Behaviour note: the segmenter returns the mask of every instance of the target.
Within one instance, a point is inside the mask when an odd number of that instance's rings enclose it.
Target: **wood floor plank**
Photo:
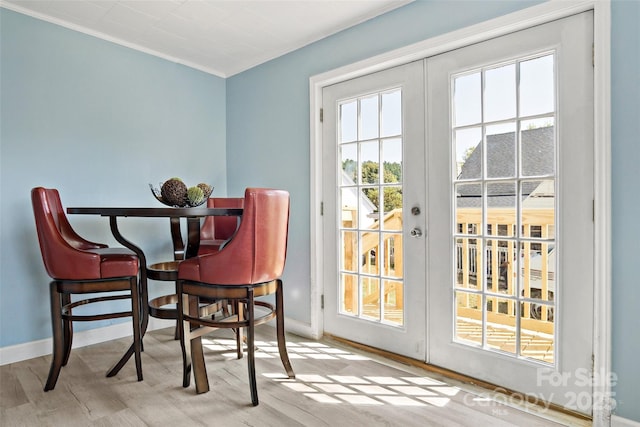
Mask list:
[[[90,424],[93,427],[143,427],[149,425],[136,416],[134,411],[129,408],[117,412],[108,416],[102,417]]]
[[[2,402],[2,408],[12,408],[29,402],[29,401],[20,383],[16,374],[16,370],[11,365],[6,369],[0,370],[0,384],[2,384],[2,388],[0,390],[0,399]]]
[[[29,427],[39,425],[39,420],[36,414],[37,409],[34,403],[30,402],[21,405],[9,407],[4,407],[4,398],[2,401],[3,406],[0,409],[0,424],[4,426]]]
[[[233,336],[227,331],[216,331],[204,338],[206,367],[211,389],[208,393],[196,394],[194,384],[187,388],[182,388],[182,362],[179,342],[173,339],[173,328],[149,332],[145,338],[143,357],[144,381],[138,382],[134,364],[130,361],[115,378],[106,378],[105,373],[131,343],[128,338],[73,350],[68,366],[63,367],[55,389],[45,393],[43,387],[49,368],[50,357],[46,356],[0,367],[0,423],[3,427],[26,426],[204,426],[309,427],[366,426],[441,427],[490,425],[498,427],[521,426],[576,426],[589,425],[585,420],[554,416],[541,409],[501,403],[491,399],[493,393],[466,385],[438,374],[399,364],[329,340],[315,341],[288,335],[288,350],[297,378],[288,380],[280,360],[273,328],[265,325],[257,329],[256,368],[260,406],[251,406],[246,358],[236,360]]]

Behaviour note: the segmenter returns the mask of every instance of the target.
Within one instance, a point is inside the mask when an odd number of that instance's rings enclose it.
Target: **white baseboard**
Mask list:
[[[0,348],[0,365],[3,365],[52,354],[52,337],[46,339]],[[95,329],[74,333],[72,348],[78,348],[103,342],[130,336],[132,335],[130,322],[126,322]]]
[[[285,330],[290,333],[311,339],[318,339],[318,337],[313,334],[312,329],[310,324],[291,319],[285,317]]]
[[[638,422],[618,416],[614,415],[611,416],[611,421],[610,426],[613,427],[640,427],[640,422]]]
[[[51,338],[10,346],[0,348],[0,366],[51,354],[52,352],[52,338]],[[125,322],[117,324],[95,329],[74,333],[73,340],[73,348],[78,348],[122,338],[127,337],[132,335],[130,322]],[[297,335],[313,339],[310,325],[305,323],[290,319],[285,319],[286,330]],[[162,319],[150,318],[148,327],[148,331],[170,327],[175,325],[175,321]]]

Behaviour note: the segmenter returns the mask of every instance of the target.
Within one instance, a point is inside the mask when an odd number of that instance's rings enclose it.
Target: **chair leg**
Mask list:
[[[254,321],[255,321],[254,302],[254,296],[253,289],[248,289],[248,297],[246,310],[247,314],[247,342],[249,383],[250,385],[251,397],[253,406],[257,406],[259,404],[256,380],[255,363],[255,348],[254,344],[255,340]]]
[[[283,286],[282,281],[278,278],[276,293],[276,317],[277,339],[280,357],[286,372],[289,378],[295,378],[295,374],[292,367],[287,353],[285,337],[284,319],[283,300]]]
[[[193,370],[196,387],[196,394],[204,393],[210,391],[206,368],[202,343],[202,339],[201,335],[198,335],[193,338],[188,338],[191,342],[191,357],[193,365]],[[189,312],[191,317],[195,318],[199,318],[199,301],[198,297],[189,297]]]
[[[174,331],[174,340],[180,340],[180,328],[179,326],[180,320],[176,319],[176,325]],[[179,295],[177,291],[177,289],[178,285],[176,281],[175,284],[176,294]]]
[[[174,332],[174,340],[179,340],[180,338],[180,331],[179,324],[178,326],[179,321],[176,321],[176,324]]]
[[[64,356],[62,362],[62,367],[67,365],[72,347],[73,337],[73,322],[64,318],[62,321],[63,327]],[[71,295],[63,293],[61,296],[61,309],[71,303]]]
[[[194,366],[193,367],[194,377],[196,385],[196,393],[199,394],[209,392],[209,385],[205,363],[202,342],[202,337],[199,336],[192,339],[191,350],[191,354]]]
[[[65,345],[63,341],[63,334],[61,306],[62,302],[61,296],[57,289],[57,281],[52,281],[50,285],[50,299],[52,326],[53,342],[53,349],[51,365],[47,381],[44,390],[45,392],[54,389],[63,363],[65,352]]]
[[[178,305],[177,309],[178,313],[177,326],[179,330],[178,333],[180,340],[183,359],[183,387],[189,387],[190,383],[192,365],[191,358],[191,344],[190,323],[184,320],[184,315],[188,313],[188,301],[188,296],[182,294],[182,289],[181,284],[179,281],[177,285]]]
[[[236,337],[236,341],[237,357],[239,359],[243,358],[243,352],[244,338],[243,327],[238,327],[240,328],[234,329]],[[234,310],[237,316],[237,320],[240,321],[244,319],[246,315],[245,307],[243,302],[239,300],[234,300]]]

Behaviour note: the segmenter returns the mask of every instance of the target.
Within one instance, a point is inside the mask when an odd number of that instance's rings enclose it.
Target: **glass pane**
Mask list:
[[[379,156],[378,141],[372,142],[360,143],[361,149],[360,157],[361,161],[361,182],[364,184],[377,184],[379,181]]]
[[[357,101],[354,101],[346,103],[340,105],[340,143],[348,142],[357,140]]]
[[[486,167],[488,178],[496,178],[515,177],[517,160],[516,155],[516,124],[514,122],[499,125],[487,126],[486,131],[486,148],[487,152]]]
[[[462,234],[478,234],[481,232],[482,214],[482,188],[481,184],[458,184],[455,186],[456,196],[456,220],[457,228],[456,232]]]
[[[359,224],[358,217],[358,191],[356,187],[349,188],[342,188],[341,191],[341,223],[343,228],[358,228]]]
[[[403,199],[402,186],[389,186],[387,187],[383,187],[384,216],[384,224],[383,228],[387,230],[402,230],[402,215]],[[393,212],[395,213],[392,215],[387,215]]]
[[[481,251],[481,247],[478,246],[478,239],[470,239],[462,238],[456,239],[457,269],[457,287],[479,289],[480,284],[478,274],[482,266]]]
[[[357,273],[358,271],[358,248],[357,233],[353,231],[341,231],[341,241],[342,251],[341,268],[342,270]]]
[[[501,182],[497,183],[487,183],[487,228],[486,233],[495,235],[500,232],[507,233],[516,223],[517,211],[516,207],[517,199],[517,187],[515,182]]]
[[[552,304],[539,302],[531,302],[529,305],[529,316],[531,319],[554,323],[554,310],[555,308]]]
[[[361,244],[361,272],[367,274],[379,274],[379,249],[380,251],[379,242],[380,232],[363,232],[360,234]]]
[[[348,274],[342,273],[340,276],[340,313],[345,314],[358,315],[358,276],[353,274]]]
[[[456,287],[468,287],[469,282],[468,277],[468,239],[455,239],[455,251],[456,273],[456,281],[455,283]]]
[[[483,339],[482,322],[482,295],[458,291],[455,292],[456,300],[456,314],[455,339],[468,341],[482,346]]]
[[[542,243],[541,246],[540,272],[541,282],[541,286],[540,299],[543,301],[554,301],[556,289],[555,288],[555,258],[556,260],[555,244]],[[537,266],[536,263],[533,263],[534,270]],[[548,319],[542,318],[542,320],[552,320]]]
[[[380,293],[380,279],[372,277],[361,277],[361,286],[363,310],[362,316],[378,320],[381,318]]]
[[[382,160],[384,171],[384,183],[402,182],[402,141],[400,138],[385,140],[382,144]]]
[[[363,187],[361,190],[361,195],[359,199],[360,212],[359,217],[360,223],[359,228],[366,229],[378,228],[378,221],[379,191],[378,187]]]
[[[523,243],[523,253],[526,255],[523,261],[522,271],[523,297],[537,299],[541,301],[553,301],[555,292],[555,252],[553,244],[530,243]]]
[[[529,305],[527,313],[523,311],[523,318],[521,322],[520,338],[521,342],[520,352],[522,356],[549,363],[554,363],[555,350],[554,335],[553,306],[549,304],[532,304],[525,303],[523,306]],[[545,321],[532,319],[530,313],[534,316],[540,316],[540,313],[544,313],[551,320]]]
[[[524,237],[539,237],[545,239],[555,239],[555,184],[554,180],[542,180],[540,181],[524,181],[521,183],[522,193],[522,216],[521,220],[522,228],[522,233]]]
[[[510,353],[516,353],[516,333],[514,328],[515,324],[515,316],[516,304],[514,300],[503,298],[487,297],[487,316],[488,320],[485,332],[487,339],[487,346],[493,349]]]
[[[401,89],[396,91],[382,94],[381,129],[381,137],[400,135],[402,131]]]
[[[516,81],[515,64],[510,64],[498,68],[490,69],[485,72],[485,78],[484,101],[485,105],[484,114],[484,122],[494,121],[507,119],[515,117],[516,113]]]
[[[384,320],[400,326],[403,325],[403,314],[404,316],[403,307],[404,300],[403,293],[403,282],[399,281],[385,280],[383,281],[384,287]]]
[[[458,127],[478,123],[481,121],[481,74],[478,72],[473,74],[457,77],[454,81],[454,126]]]
[[[512,295],[515,295],[515,278],[514,274],[515,246],[515,242],[511,241],[497,240],[487,240],[486,245],[486,255],[487,263],[486,276],[487,290],[488,292]]]
[[[553,175],[555,172],[555,134],[554,119],[551,117],[521,122],[521,154],[522,176],[538,176]]]
[[[555,90],[554,79],[554,55],[548,55],[543,57],[525,61],[520,64],[520,116],[525,116],[541,114],[555,111],[555,98],[554,94]]]
[[[378,137],[378,120],[379,116],[378,105],[378,95],[365,98],[362,98],[360,102],[361,126],[360,140],[372,139]]]
[[[383,233],[383,239],[384,251],[382,261],[383,265],[382,275],[389,277],[394,277],[400,279],[403,277],[403,251],[402,240],[403,236],[402,233]]]
[[[357,143],[352,143],[348,144],[340,145],[339,147],[341,155],[341,160],[343,173],[342,178],[342,185],[354,185],[357,181]]]
[[[466,179],[477,179],[481,178],[482,166],[482,151],[481,147],[482,137],[482,128],[478,127],[476,128],[465,129],[455,131],[455,153],[457,172],[457,176],[459,180]]]
[[[542,255],[542,246],[540,243],[526,242],[521,242],[521,257],[520,276],[522,291],[522,297],[539,299],[541,298],[543,285],[547,290],[549,286],[548,279],[549,269],[548,259],[543,264]],[[543,282],[542,269],[543,265],[546,271]],[[525,310],[522,315],[529,318],[529,313]]]

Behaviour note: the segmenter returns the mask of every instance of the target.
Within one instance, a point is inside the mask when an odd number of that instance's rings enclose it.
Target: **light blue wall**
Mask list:
[[[619,408],[615,411],[623,416],[640,422],[640,276],[639,272],[640,238],[640,198],[637,193],[640,183],[640,1],[613,1],[612,8],[612,86],[612,103],[611,108],[612,126],[612,249],[613,293],[612,297],[613,317],[612,345],[613,349],[613,370],[619,377],[615,390]]]
[[[533,4],[519,1],[451,1],[419,1],[228,79],[227,94],[228,179],[230,192],[237,193],[245,186],[255,182],[262,182],[288,189],[292,196],[292,215],[289,252],[286,273],[286,310],[288,315],[304,322],[309,322],[309,160],[309,77],[362,59],[517,10]],[[613,2],[613,112],[619,114],[613,121],[613,157],[614,278],[614,346],[613,369],[620,378],[615,389],[619,415],[640,421],[640,393],[637,386],[640,381],[637,365],[640,343],[637,308],[640,303],[636,256],[640,251],[638,197],[630,197],[629,191],[640,185],[638,173],[640,147],[638,78],[640,72],[638,65],[638,1]]]
[[[0,232],[0,347],[51,337],[48,296],[48,278],[41,261],[30,201],[30,189],[35,186],[58,187],[64,205],[128,205],[159,206],[147,186],[180,175],[189,185],[204,181],[216,186],[215,194],[226,194],[225,80],[220,78],[0,8],[1,48],[1,114],[0,155],[1,159]],[[168,220],[149,221],[128,219],[124,221],[123,234],[149,251],[150,260],[172,257]],[[93,240],[115,243],[105,218],[76,216],[70,219],[82,234]],[[154,238],[152,234],[164,236],[165,240]]]

